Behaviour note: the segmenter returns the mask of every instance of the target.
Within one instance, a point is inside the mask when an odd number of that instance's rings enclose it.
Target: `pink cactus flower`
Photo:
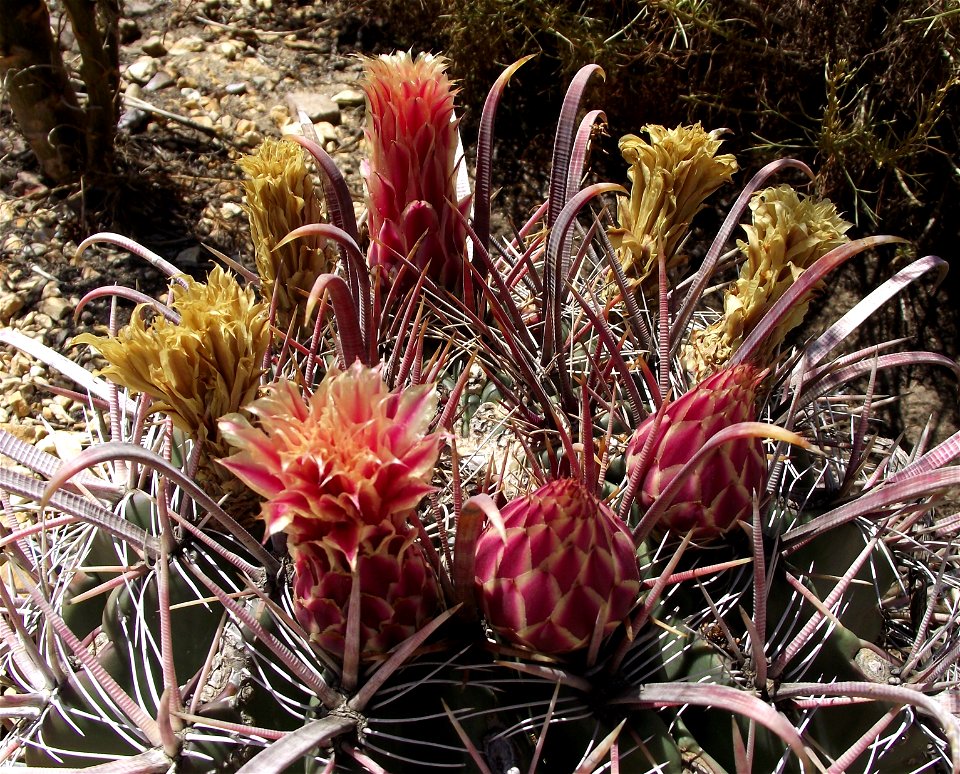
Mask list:
[[[294,562],[297,615],[305,627],[334,654],[341,654],[350,582],[361,583],[361,653],[373,653],[411,634],[437,613],[440,598],[435,573],[424,558],[408,519],[425,495],[434,490],[430,484],[443,435],[427,431],[436,411],[437,395],[429,385],[390,392],[377,370],[357,363],[345,371],[331,370],[306,401],[292,382],[277,382],[268,389],[268,394],[246,408],[259,419],[259,428],[237,413],[224,418],[219,425],[224,436],[239,452],[220,462],[265,499],[261,513],[269,534],[285,532]]]
[[[336,541],[323,539],[291,543],[290,550],[296,573],[294,588],[297,618],[313,639],[329,653],[337,657],[343,657],[352,583],[358,580],[360,585],[360,652],[362,657],[372,657],[386,652],[414,634],[435,616],[440,607],[440,592],[436,577],[412,531],[402,534],[385,525],[360,527],[354,561],[350,563]]]
[[[756,391],[765,372],[751,365],[740,365],[718,371],[668,405],[662,418],[652,449],[649,466],[641,481],[638,500],[642,508],[649,508],[707,440],[725,428],[741,422],[756,421]],[[762,440],[750,437],[728,443],[710,453],[688,473],[682,487],[671,498],[660,523],[661,527],[683,534],[693,528],[697,537],[702,539],[714,537],[726,531],[739,519],[750,519],[754,495],[762,488],[767,472]],[[632,474],[654,425],[654,416],[649,416],[634,432],[627,449],[627,472]]]
[[[530,494],[510,501],[501,512],[506,538],[491,524],[478,540],[475,570],[481,605],[488,624],[507,641],[549,654],[563,654],[589,647],[594,636],[606,639],[629,613],[639,594],[639,574],[632,537],[617,515],[576,479],[564,479],[549,482]]]
[[[367,120],[365,132],[370,158],[361,166],[367,187],[368,222],[371,238],[368,259],[371,267],[381,266],[388,281],[395,281],[404,264],[401,257],[410,261],[418,272],[425,272],[436,285],[455,292],[461,287],[466,243],[465,216],[469,207],[469,197],[458,200],[456,184],[458,133],[454,112],[455,89],[445,73],[446,59],[424,53],[414,58],[404,52],[366,59],[363,87],[367,97]],[[411,286],[418,277],[408,269],[402,282]]]

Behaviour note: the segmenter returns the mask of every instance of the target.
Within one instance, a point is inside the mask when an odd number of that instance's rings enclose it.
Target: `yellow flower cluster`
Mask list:
[[[266,304],[256,301],[252,287],[241,288],[234,276],[217,267],[210,272],[206,284],[187,279],[187,287],[174,286],[172,307],[180,317],[179,325],[159,316],[147,322],[139,306],[129,323],[113,338],[83,334],[75,338],[74,343],[94,346],[109,363],[102,373],[119,385],[153,397],[152,411],[164,413],[172,418],[174,425],[201,443],[219,444],[218,420],[256,398],[265,354],[270,336]]]
[[[845,235],[851,224],[841,218],[831,201],[811,196],[802,196],[789,186],[784,185],[759,191],[751,200],[752,224],[743,226],[748,239],[737,244],[746,259],[741,267],[739,278],[724,294],[723,315],[718,321],[704,330],[694,332],[687,350],[687,368],[700,378],[722,367],[765,314],[809,266],[829,251],[849,240]],[[767,353],[780,344],[788,333],[802,321],[812,296],[812,292],[794,304],[768,338],[765,347]]]
[[[732,154],[717,155],[721,142],[717,133],[705,131],[700,124],[667,129],[658,125],[646,125],[643,130],[650,138],[649,143],[634,135],[626,135],[618,142],[621,154],[630,167],[628,174],[632,186],[629,197],[620,199],[618,210],[619,227],[611,229],[609,235],[627,279],[645,291],[656,285],[658,255],[662,253],[669,269],[678,266],[681,259],[676,250],[685,235],[695,214],[702,208],[704,200],[722,184],[730,181],[738,166]]]
[[[317,277],[333,270],[337,259],[335,247],[319,237],[306,237],[276,248],[277,244],[295,228],[321,221],[321,208],[311,180],[304,152],[300,146],[288,141],[266,139],[254,154],[242,158],[238,163],[248,178],[244,181],[247,212],[255,251],[256,267],[261,280],[262,297],[269,302],[276,295],[275,325],[285,332],[302,307]],[[298,326],[304,320],[297,319]]]

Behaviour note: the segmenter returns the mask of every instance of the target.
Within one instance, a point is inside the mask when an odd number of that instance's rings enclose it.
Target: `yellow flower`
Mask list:
[[[255,251],[256,265],[261,281],[262,296],[269,303],[276,293],[276,326],[285,332],[298,307],[302,307],[318,275],[332,271],[336,264],[337,254],[335,247],[326,241],[316,237],[301,238],[276,249],[277,244],[296,227],[321,221],[322,212],[311,180],[303,149],[291,142],[266,139],[254,154],[240,158],[239,165],[248,178],[244,182],[246,206]]]
[[[646,125],[643,130],[649,135],[649,143],[634,135],[625,135],[618,145],[624,159],[630,166],[628,177],[632,183],[630,197],[619,199],[618,212],[619,227],[610,230],[610,236],[627,279],[645,290],[656,285],[658,251],[662,251],[669,269],[677,266],[682,258],[675,253],[695,214],[702,208],[704,200],[722,184],[730,181],[738,166],[732,154],[717,155],[721,142],[717,133],[705,131],[700,124],[670,129],[657,125]]]
[[[217,267],[210,272],[206,284],[187,279],[187,287],[174,286],[172,307],[181,317],[179,324],[160,316],[145,322],[139,306],[128,323],[114,339],[83,334],[73,341],[94,346],[109,363],[102,373],[119,385],[153,397],[152,411],[161,412],[171,417],[175,426],[201,442],[219,443],[218,418],[237,410],[256,397],[269,335],[266,304],[256,301],[252,287],[241,288],[234,276]]]
[[[725,291],[723,317],[704,330],[694,332],[687,350],[687,368],[700,378],[716,370],[726,363],[763,316],[805,270],[826,253],[850,240],[844,234],[852,225],[841,218],[831,201],[811,196],[802,196],[789,186],[784,185],[759,191],[751,200],[752,224],[743,226],[748,238],[737,243],[746,258],[736,282]],[[765,349],[768,354],[802,321],[812,296],[812,290],[794,305],[767,339]]]

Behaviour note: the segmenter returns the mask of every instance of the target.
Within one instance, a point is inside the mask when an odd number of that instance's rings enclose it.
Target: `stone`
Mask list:
[[[254,148],[260,145],[263,141],[264,137],[259,131],[249,131],[237,137],[237,144],[246,148]]]
[[[179,252],[174,260],[174,264],[181,268],[195,268],[200,266],[201,262],[201,256],[202,248],[198,245],[192,245]]]
[[[164,69],[159,69],[149,80],[144,87],[147,91],[157,91],[174,85],[175,81],[174,76],[168,71]]]
[[[141,51],[146,55],[153,57],[162,57],[167,54],[167,49],[161,37],[156,35],[152,35],[140,44]]]
[[[19,294],[13,293],[5,293],[0,296],[0,323],[4,324],[8,324],[15,315],[23,309],[24,305],[24,300]]]
[[[159,64],[157,60],[152,57],[147,56],[139,58],[128,66],[126,73],[126,77],[133,82],[140,84],[146,84],[157,72],[159,68]]]
[[[121,43],[125,45],[130,44],[140,38],[142,33],[137,22],[130,18],[121,18],[118,23],[118,32]],[[129,11],[126,7],[125,12]]]
[[[198,89],[186,87],[180,89],[183,100],[180,105],[186,109],[199,109],[200,105],[201,95]]]
[[[35,443],[43,430],[37,426],[9,423],[9,413],[0,408],[0,429],[27,443]]]
[[[30,406],[20,389],[6,395],[3,401],[5,407],[15,415],[20,418],[26,417],[30,412]]]
[[[219,212],[224,219],[233,219],[243,214],[243,209],[241,205],[233,202],[227,202],[221,205]]]
[[[241,42],[233,40],[228,40],[221,42],[218,46],[219,52],[227,59],[232,61],[238,58],[245,49],[245,44]]]
[[[235,130],[238,135],[242,135],[256,130],[256,124],[252,120],[246,119],[239,119],[236,124]]]
[[[124,14],[130,16],[144,16],[152,12],[156,4],[147,0],[128,0],[124,4]]]
[[[332,101],[341,107],[356,107],[363,106],[365,102],[365,97],[363,92],[355,89],[346,89],[339,92],[332,97]]]
[[[245,93],[248,88],[247,82],[233,82],[235,83],[230,83],[225,86],[225,92],[228,94],[236,95]]]
[[[141,131],[149,124],[150,116],[146,111],[138,108],[130,108],[123,112],[118,122],[118,128],[123,131],[134,133]]]
[[[58,321],[68,316],[69,312],[77,305],[62,297],[57,296],[53,296],[48,298],[42,299],[38,306],[38,310],[43,314],[47,315],[53,320]]]
[[[168,53],[172,55],[183,55],[189,53],[200,52],[206,50],[206,44],[201,38],[194,36],[186,36],[174,42],[172,46],[169,48]]]
[[[292,117],[296,119],[300,110],[304,112],[313,123],[325,121],[335,125],[341,123],[340,107],[335,101],[326,96],[313,92],[295,91],[289,93],[286,98]]]
[[[314,125],[314,129],[322,144],[325,146],[331,143],[338,143],[339,141],[336,129],[330,122],[319,122]]]
[[[274,105],[269,109],[268,116],[270,120],[276,127],[281,128],[291,122],[291,117],[289,113],[289,109],[284,105]],[[2,210],[3,205],[0,203],[0,210]]]

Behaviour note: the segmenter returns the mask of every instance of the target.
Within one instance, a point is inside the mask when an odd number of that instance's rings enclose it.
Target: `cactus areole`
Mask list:
[[[718,371],[669,404],[664,411],[647,456],[649,461],[641,478],[638,500],[642,508],[649,509],[709,439],[724,429],[738,423],[756,421],[756,390],[766,371],[752,365],[739,365]],[[740,519],[750,519],[754,495],[762,486],[767,472],[762,441],[754,437],[745,437],[730,442],[707,454],[690,469],[685,470],[683,484],[670,497],[658,526],[684,535],[692,528],[697,539],[716,537],[729,529]],[[627,449],[627,472],[633,474],[656,423],[652,414],[634,432]]]
[[[505,534],[490,524],[478,540],[475,571],[481,605],[489,625],[508,642],[551,654],[564,654],[588,647],[595,636],[607,638],[627,615],[639,594],[639,574],[633,541],[628,530],[610,509],[577,480],[563,479],[549,482],[528,495],[512,500],[501,512]]]

